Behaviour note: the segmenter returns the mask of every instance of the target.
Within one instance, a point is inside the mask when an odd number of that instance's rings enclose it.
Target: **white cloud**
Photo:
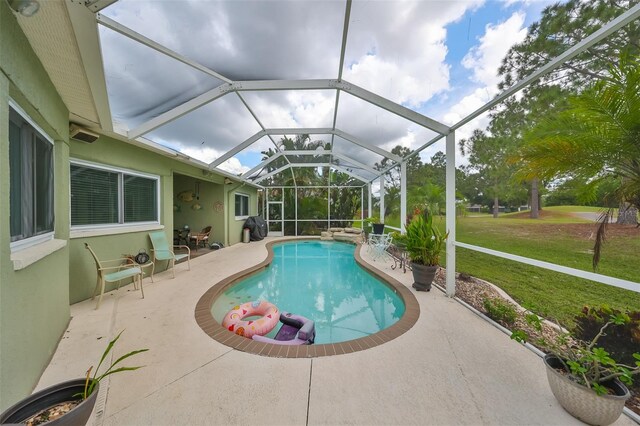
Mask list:
[[[416,109],[437,94],[446,91],[449,87],[449,66],[446,62],[447,48],[446,43],[446,25],[459,20],[468,10],[476,8],[483,4],[483,0],[475,0],[463,2],[426,2],[422,1],[388,2],[353,2],[345,62],[344,78],[389,99]]]
[[[206,163],[210,163],[222,154],[214,149],[208,148],[201,148],[187,147],[181,146],[183,147],[179,147],[179,151],[184,154],[196,159],[202,161]]]
[[[303,91],[275,91],[251,92],[243,94],[244,98],[266,128],[332,127],[333,113],[336,90],[305,90]]]
[[[483,84],[490,87],[496,86],[500,80],[497,72],[502,60],[511,46],[522,41],[526,37],[527,29],[524,25],[525,14],[522,12],[516,12],[510,18],[503,22],[496,25],[488,24],[485,28],[485,34],[479,38],[480,44],[472,48],[462,60],[462,64],[465,68],[473,70],[473,81]]]
[[[336,92],[332,91],[305,91],[291,92],[288,99],[293,108],[292,109],[294,119],[299,127],[332,127],[332,124]]]
[[[218,166],[219,168],[228,172],[235,175],[241,174],[246,172],[250,170],[250,168],[241,164],[237,158],[232,157],[223,163]]]
[[[210,163],[220,156],[222,153],[210,148],[201,148],[181,147],[180,152],[193,158],[202,161],[206,163]],[[236,157],[231,157],[217,167],[232,174],[237,175],[242,174],[251,169],[247,166],[243,165]]]
[[[444,123],[451,125],[456,123],[491,100],[498,90],[487,87],[482,87],[476,89],[450,108],[446,114],[444,114],[443,119]],[[469,127],[475,120],[464,126]],[[489,122],[484,122],[485,126]]]
[[[532,3],[535,0],[500,0],[504,5],[504,7],[508,7],[513,5],[516,4],[520,4],[526,6]]]
[[[344,14],[344,4],[340,2],[317,2],[287,1],[252,2],[216,0],[196,1],[150,1],[122,0],[101,12],[142,34],[234,80],[267,79],[324,78],[330,73],[337,73]]]
[[[442,43],[426,48],[432,52],[429,56],[432,65],[427,65],[426,58],[417,58],[416,62],[420,64],[412,64],[412,68],[424,67],[423,76],[412,75],[399,63],[388,61],[378,56],[366,55],[344,72],[344,76],[347,81],[353,82],[375,93],[400,104],[405,104],[413,108],[417,108],[437,93],[444,91],[449,88],[449,67],[444,61],[447,51],[446,46]]]

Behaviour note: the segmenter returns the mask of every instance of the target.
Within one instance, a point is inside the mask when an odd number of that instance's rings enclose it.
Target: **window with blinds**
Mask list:
[[[18,106],[10,102],[9,115],[9,147],[10,227],[11,243],[47,234],[52,234],[54,230],[54,192],[53,143]]]
[[[114,170],[82,164],[72,163],[70,167],[71,179],[71,226],[106,225],[158,222],[158,185],[159,179],[155,177],[146,177],[130,174],[124,171]]]
[[[124,222],[148,222],[157,220],[157,181],[151,179],[135,176],[123,175],[124,183]]]
[[[235,194],[235,214],[236,218],[243,218],[249,216],[249,196],[244,194]]]

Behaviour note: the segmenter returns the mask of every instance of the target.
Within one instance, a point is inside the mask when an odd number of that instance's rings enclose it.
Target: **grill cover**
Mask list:
[[[250,241],[258,241],[263,240],[267,236],[268,232],[268,228],[266,222],[262,217],[258,216],[251,216],[247,218],[243,227],[250,229]]]

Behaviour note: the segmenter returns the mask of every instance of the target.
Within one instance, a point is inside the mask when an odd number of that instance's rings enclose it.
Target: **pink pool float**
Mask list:
[[[264,335],[268,333],[278,324],[279,318],[279,309],[273,304],[266,301],[254,301],[238,305],[232,308],[225,316],[222,322],[223,327],[243,337],[251,338],[256,335]],[[259,316],[260,318],[249,320],[244,319],[255,316]]]

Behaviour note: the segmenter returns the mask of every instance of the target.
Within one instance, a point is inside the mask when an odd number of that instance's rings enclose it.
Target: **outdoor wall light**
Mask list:
[[[30,17],[36,14],[40,8],[40,4],[35,0],[7,0],[10,8],[17,12],[26,17]]]

